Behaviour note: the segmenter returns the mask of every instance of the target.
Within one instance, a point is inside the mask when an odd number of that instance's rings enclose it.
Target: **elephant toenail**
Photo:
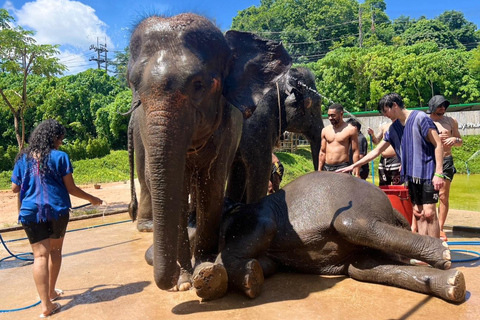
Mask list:
[[[443,255],[443,259],[446,260],[451,260],[451,254],[450,250],[445,250],[447,251],[444,251]]]

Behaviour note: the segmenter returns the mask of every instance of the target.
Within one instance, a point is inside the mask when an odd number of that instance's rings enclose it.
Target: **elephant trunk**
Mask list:
[[[305,135],[308,140],[310,144],[311,154],[314,167],[314,170],[317,171],[318,169],[319,155],[321,147],[321,133],[323,129],[323,123],[320,116],[320,122],[316,124],[313,125],[308,132],[304,132],[303,134]]]
[[[310,144],[312,159],[314,167],[314,171],[317,171],[318,169],[319,159],[319,155],[321,147],[321,138],[317,138],[310,140]]]
[[[182,211],[182,195],[184,191],[184,175],[187,150],[191,140],[191,127],[184,122],[178,123],[178,114],[173,115],[166,111],[157,111],[147,114],[147,147],[148,153],[146,162],[149,167],[153,218],[153,231],[154,235],[153,246],[154,279],[159,288],[165,290],[172,288],[178,275],[177,270],[177,244],[179,224]]]

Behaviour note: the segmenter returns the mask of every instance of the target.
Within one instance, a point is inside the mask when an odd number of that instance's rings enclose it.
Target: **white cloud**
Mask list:
[[[69,45],[78,49],[85,50],[89,48],[91,44],[97,44],[97,36],[101,44],[107,42],[108,48],[114,48],[113,44],[106,33],[107,25],[97,17],[93,8],[77,1],[63,0],[38,0],[25,3],[22,8],[14,10],[16,17],[17,15],[16,24],[33,29],[36,33],[35,37],[39,44],[52,44]],[[7,2],[6,5],[12,7],[11,3]]]
[[[94,68],[95,64],[88,60],[92,54],[85,51],[84,53],[78,53],[67,49],[60,52],[58,56],[59,62],[65,65],[69,69],[64,72],[64,75],[76,74],[77,73],[85,70],[88,68]]]

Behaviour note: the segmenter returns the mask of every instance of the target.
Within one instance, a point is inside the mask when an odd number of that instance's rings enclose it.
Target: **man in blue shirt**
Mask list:
[[[439,238],[440,234],[438,219],[436,213],[436,204],[438,200],[438,192],[444,186],[443,163],[443,146],[436,127],[432,120],[423,112],[416,110],[406,110],[401,97],[396,93],[391,93],[384,96],[379,102],[378,109],[380,113],[394,121],[385,135],[384,140],[379,143],[377,147],[360,160],[348,167],[336,171],[339,172],[348,172],[376,158],[383,151],[391,145],[394,149],[401,162],[401,179],[408,184],[409,194],[413,204],[413,212],[419,234],[426,235]]]

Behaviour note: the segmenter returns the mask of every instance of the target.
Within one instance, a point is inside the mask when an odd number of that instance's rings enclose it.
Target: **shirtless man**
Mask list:
[[[358,134],[356,128],[347,124],[343,119],[343,106],[336,103],[330,106],[328,110],[328,118],[331,124],[322,130],[321,139],[321,148],[319,156],[319,164],[318,171],[334,171],[349,166],[349,154],[350,146],[352,149],[354,163],[359,160],[358,139]],[[359,168],[355,168],[352,173],[356,176],[359,176]]]
[[[460,146],[464,143],[459,132],[457,120],[449,116],[445,116],[446,109],[449,107],[450,102],[441,95],[436,95],[429,100],[429,108],[426,112],[433,121],[437,128],[443,145],[444,156],[443,165],[443,174],[445,177],[445,183],[439,192],[439,206],[438,213],[440,232],[440,237],[446,241],[448,240],[443,229],[447,216],[449,208],[449,195],[451,183],[456,170],[454,164],[451,150],[453,146]]]
[[[378,169],[379,177],[379,186],[388,185],[397,185],[401,184],[400,172],[401,166],[400,160],[397,158],[396,153],[392,146],[389,146],[386,150],[381,153]],[[389,129],[392,122],[387,123],[380,124],[380,131],[376,136],[372,128],[367,129],[368,134],[372,137],[372,142],[377,145],[381,141],[383,140],[385,134]]]

